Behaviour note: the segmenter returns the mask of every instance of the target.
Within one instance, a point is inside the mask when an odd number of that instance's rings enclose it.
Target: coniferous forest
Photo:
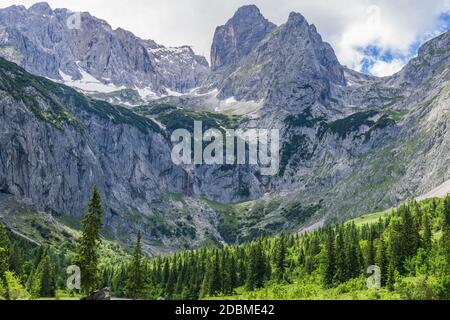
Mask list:
[[[420,1],[235,0],[231,1],[139,1],[107,0],[89,1],[1,0],[0,5],[0,306],[19,300],[143,300],[148,313],[155,304],[166,311],[164,319],[184,319],[188,316],[209,317],[260,315],[288,318],[286,305],[292,305],[301,317],[303,300],[450,300],[450,0]]]
[[[343,224],[327,226],[320,230],[304,234],[285,234],[275,237],[262,238],[237,246],[212,247],[177,253],[171,256],[147,258],[143,252],[140,232],[136,236],[136,241],[133,248],[114,263],[102,263],[112,253],[101,248],[105,240],[100,237],[103,209],[98,191],[94,188],[87,212],[82,222],[81,234],[75,247],[65,246],[41,246],[25,241],[0,224],[0,295],[2,299],[61,298],[80,298],[100,288],[110,287],[112,297],[137,299],[304,299],[450,299],[450,195],[443,199],[435,198],[419,202],[411,201],[402,205],[376,220],[363,223],[352,221]],[[66,287],[66,267],[72,264],[80,266],[82,278],[80,290],[68,291]]]

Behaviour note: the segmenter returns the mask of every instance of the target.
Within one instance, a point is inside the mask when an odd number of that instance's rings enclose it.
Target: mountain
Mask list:
[[[189,194],[192,185],[188,173],[172,164],[167,138],[157,124],[126,109],[86,97],[70,88],[30,74],[16,65],[0,58],[0,129],[1,133],[0,144],[1,155],[0,176],[0,193],[13,195],[20,201],[43,211],[61,215],[82,217],[91,189],[94,183],[101,189],[106,211],[105,223],[112,236],[119,238],[140,226],[146,230],[146,241],[164,242],[165,249],[181,246],[185,243],[194,244],[196,240],[206,236],[221,239],[215,230],[215,215],[207,210],[191,212],[183,209],[183,200],[178,200],[177,193]],[[191,200],[192,208],[201,206],[195,200]]]
[[[240,115],[242,119],[239,125],[244,128],[278,128],[281,132],[282,141],[280,174],[264,184],[274,199],[281,198],[286,205],[274,208],[264,217],[260,217],[258,228],[263,229],[274,225],[289,229],[305,217],[322,226],[325,219],[345,219],[343,212],[353,215],[398,204],[408,198],[425,194],[449,178],[449,113],[447,92],[449,85],[449,32],[421,46],[418,56],[407,64],[401,72],[390,77],[380,78],[364,75],[341,66],[330,45],[323,41],[314,25],[310,25],[301,14],[291,13],[286,23],[273,29],[257,43],[250,42],[251,50],[236,61],[213,71],[199,94],[165,99],[163,103],[171,103],[190,109],[200,105],[210,110]],[[214,38],[213,50],[217,56],[228,56],[228,47],[220,47],[224,27],[219,27]],[[251,15],[258,26],[263,20],[253,8]],[[237,25],[235,15],[226,25]],[[234,28],[233,33],[240,34]]]
[[[101,189],[106,211],[106,231],[109,237],[128,244],[136,230],[141,230],[146,251],[153,254],[200,246],[206,243],[242,242],[263,235],[315,228],[337,220],[341,221],[362,213],[394,206],[409,198],[425,194],[450,179],[449,93],[450,89],[450,32],[423,45],[418,54],[399,74],[384,78],[371,77],[348,69],[340,64],[331,46],[323,41],[316,28],[299,13],[291,13],[286,23],[278,26],[266,20],[255,6],[243,7],[223,26],[217,28],[212,46],[212,66],[210,71],[204,59],[194,55],[190,47],[166,48],[148,40],[142,40],[121,29],[113,30],[104,22],[83,13],[82,20],[89,28],[78,30],[66,29],[64,22],[71,13],[64,9],[53,10],[43,3],[30,8],[12,7],[0,11],[2,55],[25,68],[2,59],[0,65],[0,192],[32,207],[33,211],[45,211],[60,217],[81,217],[94,183]],[[180,127],[192,131],[194,120],[202,120],[205,128],[252,128],[279,129],[281,138],[280,170],[277,176],[263,176],[256,166],[194,165],[175,165],[171,160],[171,133]],[[118,86],[119,91],[90,92],[88,96],[47,78],[75,86],[81,78],[99,86]],[[139,104],[146,92],[168,96],[139,106],[124,108],[116,105],[125,101]]]
[[[244,57],[248,55],[261,40],[267,36],[272,30],[276,28],[276,25],[267,20],[260,12],[258,8],[253,5],[249,5],[240,8],[230,20],[225,25],[217,27],[215,32],[211,50],[211,66],[214,71],[220,68],[225,68],[236,64]]]
[[[205,58],[196,55],[190,47],[169,48],[159,45],[151,40],[142,40],[131,33],[119,28],[114,30],[104,21],[96,18],[87,13],[74,13],[65,9],[52,10],[47,3],[36,3],[27,10],[24,6],[13,6],[0,10],[0,55],[23,66],[29,72],[65,83],[88,93],[101,93],[112,102],[130,103],[125,99],[122,91],[127,89],[139,94],[136,104],[162,96],[175,93],[184,93],[200,85],[206,78],[209,72],[209,67]],[[69,23],[79,20],[79,26],[75,28]]]
[[[308,24],[304,17],[296,13],[292,13],[285,24],[276,28],[266,27],[267,31],[258,43],[253,43],[255,37],[250,37],[253,48],[244,54],[238,63],[232,65],[216,84],[219,90],[219,98],[233,98],[237,100],[252,100],[259,101],[263,99],[266,104],[282,104],[287,95],[296,89],[308,93],[308,87],[317,88],[318,93],[325,95],[331,84],[341,85],[345,84],[343,69],[340,65],[330,45],[323,42],[315,27]],[[218,56],[228,54],[227,49],[220,51],[217,43],[213,41],[212,50]],[[221,32],[220,27],[213,38],[217,41]],[[311,97],[312,100],[319,97]],[[258,26],[261,22],[256,21]]]

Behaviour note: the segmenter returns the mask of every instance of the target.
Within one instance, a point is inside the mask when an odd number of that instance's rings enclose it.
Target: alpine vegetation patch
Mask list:
[[[236,130],[232,129],[209,129],[203,132],[203,125],[202,121],[194,121],[194,130],[193,135],[187,129],[178,129],[173,132],[171,136],[171,140],[174,145],[172,149],[171,157],[173,162],[178,165],[250,165],[259,167],[261,174],[265,176],[272,176],[278,174],[279,170],[279,166],[280,134],[278,129],[240,129]]]

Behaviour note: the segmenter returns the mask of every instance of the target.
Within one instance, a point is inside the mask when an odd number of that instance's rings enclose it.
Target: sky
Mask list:
[[[450,29],[450,0],[292,0],[132,0],[47,0],[52,8],[67,8],[73,11],[89,11],[92,15],[105,20],[114,28],[119,27],[131,31],[138,36],[147,39],[152,39],[161,44],[168,46],[191,45],[196,53],[209,57],[210,48],[215,28],[225,23],[241,5],[256,4],[265,17],[278,25],[285,23],[290,12],[295,11],[304,15],[310,24],[314,24],[325,41],[332,45],[341,63],[355,70],[379,76],[387,76],[399,71],[411,58],[415,56],[420,45],[441,33]],[[28,7],[38,1],[28,0],[0,0],[0,8],[16,4]]]

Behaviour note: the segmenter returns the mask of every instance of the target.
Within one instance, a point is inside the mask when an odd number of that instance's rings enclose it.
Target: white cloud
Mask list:
[[[402,69],[405,64],[405,62],[401,60],[395,59],[390,62],[387,62],[379,60],[374,63],[370,68],[369,66],[369,72],[373,75],[380,77],[388,76],[396,73]]]
[[[296,11],[302,13],[310,23],[314,23],[325,40],[332,44],[341,63],[358,70],[362,68],[361,60],[366,56],[357,49],[373,45],[379,46],[384,52],[388,51],[399,57],[408,57],[410,46],[418,40],[424,40],[442,30],[439,21],[439,14],[450,10],[450,0],[345,0],[320,0],[310,1],[288,0],[170,0],[134,0],[130,2],[119,0],[47,0],[52,7],[67,7],[75,11],[87,11],[109,22],[112,26],[127,29],[144,38],[150,38],[160,43],[173,46],[185,44],[193,46],[196,52],[208,56],[215,27],[225,23],[240,6],[251,3],[256,4],[267,18],[278,24],[284,23],[290,11]],[[0,6],[7,6],[13,4],[23,4],[28,6],[36,1],[30,0],[2,0]],[[373,69],[383,68],[383,63],[379,62]],[[390,64],[395,66],[396,62]]]

